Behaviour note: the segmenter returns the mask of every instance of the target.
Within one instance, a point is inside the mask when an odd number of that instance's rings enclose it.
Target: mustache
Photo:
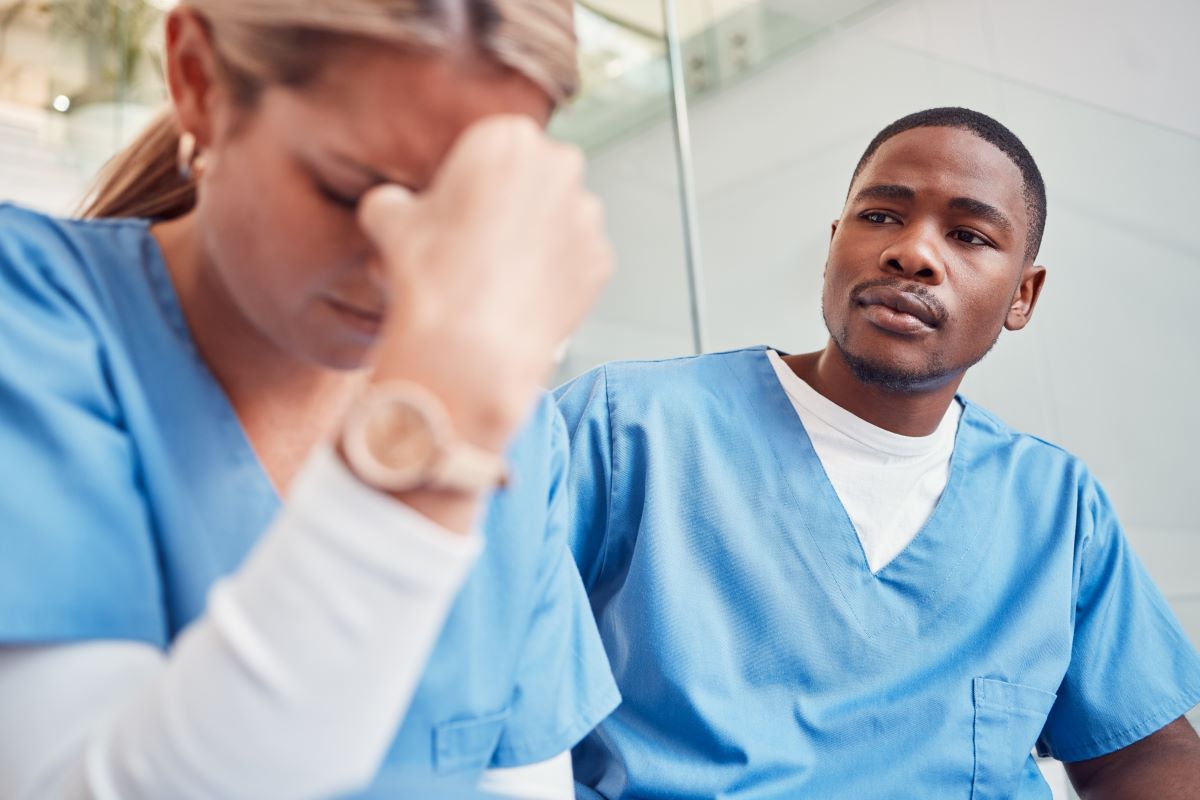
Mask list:
[[[939,325],[945,321],[949,315],[948,310],[927,287],[921,284],[894,277],[883,277],[862,282],[852,287],[849,293],[849,299],[851,303],[857,303],[863,294],[871,289],[885,287],[894,289],[920,298],[934,314]]]

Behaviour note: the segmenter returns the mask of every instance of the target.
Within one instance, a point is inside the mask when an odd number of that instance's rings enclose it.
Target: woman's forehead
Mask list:
[[[279,90],[264,96],[277,120],[277,128],[301,150],[330,149],[347,154],[381,174],[400,172],[427,183],[461,133],[473,123],[494,114],[518,114],[530,117],[544,127],[553,108],[550,98],[539,86],[514,71],[485,64],[466,63],[459,58],[407,53],[382,46],[331,66],[313,88],[297,91]]]

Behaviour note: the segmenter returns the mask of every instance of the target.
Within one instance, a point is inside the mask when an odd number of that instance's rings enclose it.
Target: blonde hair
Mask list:
[[[516,71],[538,85],[557,103],[571,96],[578,86],[571,4],[565,0],[183,0],[180,5],[198,13],[207,22],[220,71],[238,102],[251,109],[261,91],[270,85],[303,88],[315,81],[326,61],[339,46],[359,38],[411,50],[445,53],[467,48],[478,56]],[[169,106],[128,146],[105,164],[82,214],[87,218],[138,217],[169,219],[186,214],[195,205],[195,183],[178,172],[176,161],[180,134]]]

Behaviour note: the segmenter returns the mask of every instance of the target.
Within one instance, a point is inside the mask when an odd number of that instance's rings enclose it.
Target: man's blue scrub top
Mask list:
[[[871,574],[858,538],[762,348],[660,362],[615,364],[592,371],[557,392],[572,438],[573,546],[624,701],[618,710],[575,749],[576,779],[605,797],[670,798],[1050,798],[1030,749],[1072,762],[1110,753],[1157,730],[1200,703],[1200,659],[1128,545],[1105,493],[1077,458],[1036,438],[1017,433],[965,400],[947,487],[931,518],[911,544],[878,574]]]
[[[146,221],[60,221],[11,206],[0,209],[0,644],[111,638],[141,640],[164,648],[205,609],[206,592],[218,578],[236,570],[281,506],[228,401],[194,348],[164,263]],[[619,699],[566,542],[566,436],[560,416],[549,400],[542,403],[509,452],[515,483],[492,499],[485,522],[486,548],[457,600],[402,726],[367,797],[450,797],[471,792],[483,768],[539,762],[567,750],[613,708]],[[395,635],[404,636],[404,620],[397,619]]]

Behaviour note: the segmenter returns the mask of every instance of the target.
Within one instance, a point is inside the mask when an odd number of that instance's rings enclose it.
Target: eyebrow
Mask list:
[[[948,205],[952,209],[965,211],[970,214],[985,220],[1008,232],[1013,231],[1013,225],[1005,214],[995,207],[987,203],[971,198],[961,197],[951,199]]]
[[[354,171],[359,173],[370,180],[373,185],[385,183],[389,182],[387,177],[348,156],[335,151],[328,151],[329,157],[341,165]]]
[[[1008,217],[995,206],[973,198],[965,197],[954,197],[948,203],[948,207],[954,210],[964,211],[991,223],[1008,232],[1014,231],[1014,227]],[[871,199],[882,200],[903,200],[910,201],[916,198],[916,191],[908,186],[896,184],[877,184],[864,188],[855,195],[854,202]]]
[[[911,200],[916,198],[916,192],[911,187],[894,184],[876,184],[860,190],[854,197],[854,202],[868,199],[891,200]]]

